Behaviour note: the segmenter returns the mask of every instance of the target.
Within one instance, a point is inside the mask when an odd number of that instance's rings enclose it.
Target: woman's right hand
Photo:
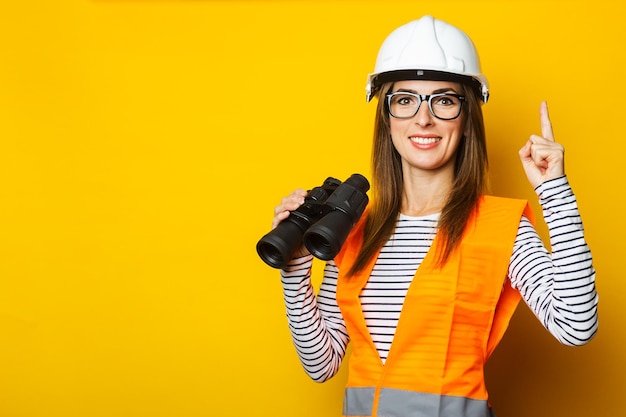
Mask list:
[[[303,189],[296,189],[287,196],[282,199],[281,204],[275,207],[274,212],[274,216],[272,224],[272,230],[276,228],[280,222],[289,217],[291,211],[298,209],[304,202],[307,192]],[[309,255],[310,253],[303,244],[299,249],[297,249],[293,256],[298,257]]]
[[[275,207],[274,212],[274,218],[272,224],[272,229],[276,228],[279,223],[284,220],[288,217],[291,211],[295,210],[302,205],[307,194],[306,190],[300,189],[296,189],[286,197],[283,198],[281,204]]]

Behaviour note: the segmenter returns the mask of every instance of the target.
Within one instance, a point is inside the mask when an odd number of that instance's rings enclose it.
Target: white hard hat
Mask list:
[[[412,79],[439,80],[452,80],[474,85],[479,96],[486,103],[489,96],[488,80],[481,72],[479,59],[475,46],[469,37],[461,30],[445,22],[435,19],[431,16],[424,16],[418,20],[412,21],[396,29],[385,39],[378,53],[374,72],[368,76],[366,88],[368,102],[385,82]]]

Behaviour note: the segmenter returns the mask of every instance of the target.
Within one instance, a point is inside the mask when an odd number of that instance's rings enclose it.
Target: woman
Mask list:
[[[485,194],[487,155],[481,106],[489,97],[487,79],[481,74],[477,55],[471,40],[459,29],[426,15],[393,31],[383,44],[367,86],[368,99],[378,97],[373,150],[372,202],[335,259],[327,263],[318,296],[310,283],[312,257],[303,246],[281,274],[290,329],[304,369],[316,381],[323,382],[337,373],[350,340],[352,347],[343,416],[396,416],[481,417],[494,415],[489,405],[483,372],[485,362],[503,335],[520,298],[524,299],[546,329],[565,345],[581,345],[589,341],[598,329],[595,275],[575,199],[564,172],[563,147],[554,141],[546,103],[540,109],[542,136],[533,135],[518,153],[528,178],[538,195],[550,233],[552,253],[548,253],[535,230],[533,216],[526,201],[493,197]],[[296,189],[275,210],[274,227],[302,203],[307,192]]]

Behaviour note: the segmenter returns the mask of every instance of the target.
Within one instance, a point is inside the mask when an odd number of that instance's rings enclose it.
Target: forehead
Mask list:
[[[429,94],[435,91],[446,90],[452,90],[456,92],[461,92],[461,87],[459,83],[448,81],[413,80],[404,80],[395,82],[392,89],[396,91],[403,90],[414,91],[421,94]]]

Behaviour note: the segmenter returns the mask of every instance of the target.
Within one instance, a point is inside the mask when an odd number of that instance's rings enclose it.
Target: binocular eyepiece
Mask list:
[[[368,180],[360,174],[353,174],[344,183],[334,178],[328,177],[323,184],[310,190],[301,206],[290,213],[289,217],[259,240],[256,247],[258,254],[265,263],[274,268],[284,268],[291,259],[294,253],[303,243],[310,253],[321,260],[331,260],[337,255],[351,230],[361,216],[369,200],[366,194],[370,187]]]

